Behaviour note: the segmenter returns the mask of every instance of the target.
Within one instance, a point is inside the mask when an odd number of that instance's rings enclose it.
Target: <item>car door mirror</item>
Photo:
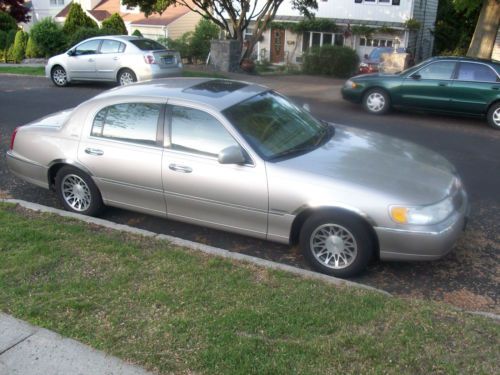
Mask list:
[[[220,164],[244,164],[246,161],[246,159],[241,148],[238,146],[230,146],[221,150],[218,156],[218,160]]]
[[[410,77],[415,80],[419,80],[421,77],[421,75],[417,73],[413,74],[410,76]]]
[[[76,50],[72,49],[68,51],[67,54],[69,56],[73,56],[75,55],[75,51]]]

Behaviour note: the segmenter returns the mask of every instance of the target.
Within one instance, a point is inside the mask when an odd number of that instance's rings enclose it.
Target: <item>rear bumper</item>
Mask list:
[[[162,68],[156,64],[152,64],[150,65],[146,65],[142,68],[135,72],[137,76],[138,81],[144,81],[154,79],[164,78],[176,76],[181,76],[183,71],[182,64],[171,67],[166,68]]]
[[[465,198],[461,209],[442,223],[436,225],[425,230],[404,230],[389,228],[374,227],[375,231],[378,237],[380,250],[380,260],[401,261],[435,260],[441,258],[451,251],[455,243],[465,228],[469,214],[469,205],[465,193],[463,193]]]
[[[6,155],[6,159],[8,168],[13,174],[31,183],[44,188],[49,188],[48,180],[47,175],[48,170],[47,167],[21,157],[13,152],[12,150],[8,150]]]

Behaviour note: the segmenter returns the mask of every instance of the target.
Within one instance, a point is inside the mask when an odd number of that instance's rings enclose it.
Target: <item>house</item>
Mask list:
[[[139,30],[143,36],[155,39],[162,37],[176,39],[186,32],[194,30],[201,17],[200,15],[183,6],[171,6],[164,11],[161,15],[155,14],[148,17],[137,8],[130,9],[123,5],[120,0],[72,0],[81,4],[83,10],[99,25],[113,14],[118,13],[123,19],[129,33]],[[33,22],[36,22],[46,17],[51,17],[60,23],[64,23],[71,4],[71,0],[32,0],[33,6]]]
[[[375,48],[389,46],[408,49],[418,61],[428,58],[432,55],[433,43],[433,37],[432,32],[437,13],[438,0],[318,0],[318,9],[315,14],[317,20],[327,19],[334,22],[336,26],[334,31],[321,31],[313,28],[309,30],[297,33],[293,32],[291,27],[270,27],[263,36],[256,49],[257,58],[261,60],[265,59],[275,64],[296,64],[302,62],[302,55],[308,48],[328,44],[351,47],[356,50],[360,58],[369,53]],[[300,22],[304,19],[297,10],[293,9],[291,2],[284,2],[277,12],[274,22],[283,25]]]

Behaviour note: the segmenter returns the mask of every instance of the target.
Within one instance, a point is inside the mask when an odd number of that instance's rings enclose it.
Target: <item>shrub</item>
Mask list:
[[[182,58],[186,58],[191,62],[190,42],[193,32],[185,32],[180,38],[176,39],[166,38],[160,37],[157,41],[164,46],[169,49],[175,50],[179,52]]]
[[[201,19],[197,25],[190,41],[190,54],[193,59],[205,60],[210,52],[210,41],[213,39],[217,39],[220,31],[219,27],[212,22],[205,19]]]
[[[8,33],[0,29],[0,51],[4,52],[3,51],[6,45],[7,34]]]
[[[2,58],[5,63],[9,60],[13,60],[10,58],[9,50],[13,45],[15,38],[17,32],[16,29],[12,29],[5,33],[5,41],[2,50]]]
[[[71,36],[78,29],[82,27],[89,28],[93,28],[97,29],[98,27],[95,21],[90,18],[83,10],[79,3],[73,2],[71,5],[69,12],[64,23],[63,30],[67,36]]]
[[[26,48],[26,58],[34,58],[43,57],[43,56],[40,51],[40,50],[36,44],[31,36],[29,36]]]
[[[93,37],[104,35],[103,30],[98,29],[94,28],[82,27],[76,30],[72,35],[67,36],[68,46],[69,47],[71,47],[86,39]]]
[[[6,12],[0,11],[0,31],[9,32],[7,31],[13,30],[17,30],[17,23],[15,19],[10,15]]]
[[[14,44],[13,43],[12,59],[17,63],[21,62],[25,57],[27,43],[28,41],[29,35],[28,33],[21,30],[19,30],[16,34]]]
[[[341,78],[349,77],[355,73],[359,62],[359,58],[354,50],[348,47],[344,47],[325,45],[326,46],[310,48],[304,56],[303,72],[310,74],[320,74],[329,75]]]
[[[123,20],[119,14],[118,13],[114,13],[114,14],[102,22],[102,29],[107,31],[108,35],[126,35],[129,33],[128,32],[125,25]]]
[[[137,29],[136,28],[132,34],[134,36],[143,37],[142,33]]]
[[[49,57],[64,51],[66,44],[66,39],[63,31],[51,18],[46,18],[32,26],[31,36],[38,47],[42,56]]]

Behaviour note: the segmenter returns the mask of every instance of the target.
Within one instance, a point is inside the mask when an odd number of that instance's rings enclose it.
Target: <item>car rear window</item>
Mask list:
[[[138,40],[131,40],[130,42],[140,49],[145,51],[158,50],[163,50],[167,49],[164,46],[157,42],[149,39],[140,39]]]

